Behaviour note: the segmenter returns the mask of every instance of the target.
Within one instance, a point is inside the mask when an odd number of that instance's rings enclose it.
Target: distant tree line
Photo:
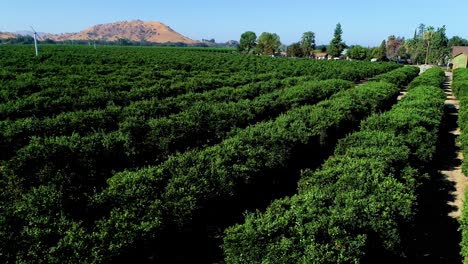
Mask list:
[[[46,39],[39,39],[39,44],[61,44],[84,45],[92,45],[125,46],[157,46],[180,47],[207,47],[232,48],[236,48],[239,43],[234,40],[228,41],[224,43],[216,43],[214,39],[206,40],[202,42],[194,44],[189,44],[181,42],[160,43],[150,42],[145,40],[135,41],[123,38],[113,41],[104,40],[100,39],[80,40],[72,40],[56,41],[48,38]],[[18,35],[14,38],[0,39],[0,44],[34,44],[34,38],[31,36]]]
[[[246,54],[273,55],[281,51],[282,43],[281,45],[280,37],[275,33],[264,32],[258,37],[253,31],[247,31],[241,35],[238,48],[239,51]],[[313,57],[316,48],[315,33],[311,31],[303,32],[301,40],[283,48],[283,51],[286,51],[287,55],[291,57]],[[342,40],[342,33],[341,24],[338,23],[335,30],[334,37],[328,47],[323,46],[319,47],[321,51],[327,51],[331,54],[336,57],[340,56],[343,51],[347,46]]]
[[[33,44],[34,42],[34,38],[31,36],[26,36],[18,35],[16,38],[0,39],[0,43],[3,44],[11,43],[12,44]]]
[[[370,52],[372,58],[376,58],[383,61],[409,61],[415,64],[446,64],[451,57],[451,49],[455,46],[468,46],[468,40],[458,36],[455,36],[449,39],[446,34],[446,27],[444,26],[437,28],[420,24],[416,30],[415,30],[413,38],[407,39],[393,35],[390,35],[387,40],[383,40],[380,47],[371,49]]]
[[[326,52],[329,58],[339,58],[345,56],[350,59],[357,60],[364,60],[391,61],[406,63],[409,62],[416,64],[443,64],[447,63],[451,55],[451,48],[454,46],[468,46],[468,40],[458,36],[455,36],[449,39],[446,35],[446,27],[444,26],[436,29],[431,26],[426,26],[421,23],[415,31],[413,38],[409,39],[402,37],[391,35],[377,47],[365,47],[358,45],[347,46],[342,37],[343,31],[340,23],[338,23],[334,31],[334,36],[328,45],[316,46],[315,37],[315,33],[311,31],[303,33],[301,40],[288,46],[281,46],[280,37],[275,33],[264,32],[258,37],[253,31],[247,31],[241,35],[238,47],[239,51],[246,54],[269,55],[273,55],[281,51],[286,51],[287,56],[292,57],[313,57],[316,52]]]
[[[323,45],[319,46],[316,45],[315,37],[315,33],[311,31],[304,32],[300,40],[288,46],[283,46],[280,41],[280,37],[275,33],[263,32],[257,39],[257,35],[251,31],[244,32],[241,36],[239,43],[238,50],[243,53],[247,54],[272,55],[281,51],[286,51],[288,57],[304,57],[308,58],[313,57],[317,51],[326,52],[334,57],[340,57],[347,46],[342,39],[342,35],[343,31],[339,22],[335,29],[333,38],[328,46]]]
[[[275,53],[280,51],[281,44],[280,37],[275,33],[263,32],[257,39],[257,35],[251,31],[247,31],[242,34],[239,42],[238,51],[248,54],[252,53],[256,54],[269,55],[274,55]]]
[[[282,43],[281,45],[280,37],[275,33],[263,32],[257,39],[257,35],[251,31],[247,31],[242,34],[239,43],[238,50],[243,53],[248,54],[273,55],[281,51]],[[289,56],[296,57],[311,57],[316,46],[315,41],[315,33],[311,31],[307,32],[303,33],[301,40],[289,46],[287,46],[285,50]]]

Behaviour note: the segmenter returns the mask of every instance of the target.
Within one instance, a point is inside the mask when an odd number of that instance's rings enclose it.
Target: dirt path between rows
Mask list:
[[[463,207],[464,199],[465,188],[467,184],[467,179],[461,170],[461,161],[463,160],[463,156],[459,146],[456,145],[452,164],[445,170],[441,170],[440,172],[445,178],[445,179],[453,184],[454,189],[451,193],[453,199],[450,201],[448,201],[448,205],[453,209],[449,214],[450,217],[457,219],[461,218],[461,211]],[[444,85],[444,89],[447,96],[445,103],[446,107],[449,111],[448,114],[454,119],[458,119],[459,100],[453,95],[451,87],[452,77],[452,73],[446,71],[446,81]],[[460,129],[457,123],[457,127],[453,127],[449,133],[453,135],[455,139],[455,145],[456,143],[456,139],[460,134]]]
[[[452,95],[451,85],[452,73],[446,73],[446,81],[444,85],[444,90],[447,95],[444,112],[444,119],[440,131],[440,135],[436,155],[429,176],[422,184],[418,199],[418,211],[415,217],[415,226],[409,231],[409,238],[406,258],[398,263],[462,263],[460,252],[461,233],[459,229],[459,219],[463,203],[465,185],[467,181],[460,168],[462,159],[460,148],[457,144],[457,139],[460,133],[457,121],[458,117],[459,101]]]

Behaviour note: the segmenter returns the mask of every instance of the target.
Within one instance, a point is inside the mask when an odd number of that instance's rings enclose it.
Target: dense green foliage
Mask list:
[[[403,46],[407,53],[411,56],[411,60],[415,63],[436,64],[447,63],[450,55],[450,50],[452,46],[463,42],[461,38],[455,38],[451,43],[446,35],[446,30],[445,26],[439,27],[436,29],[432,26],[427,26],[421,23],[415,32],[413,38],[406,40]]]
[[[460,101],[460,105],[458,121],[461,131],[461,136],[459,137],[459,141],[461,145],[461,149],[464,157],[468,157],[468,88],[468,69],[459,68],[454,71],[452,88],[454,93],[459,100]],[[461,253],[464,259],[464,263],[468,262],[468,204],[466,201],[462,212],[461,226],[460,229],[462,233]],[[462,165],[462,170],[465,175],[467,175],[468,169],[468,159],[464,158]],[[465,202],[468,196],[468,190],[465,192]]]
[[[425,77],[418,76],[420,70],[416,67],[403,67],[396,70],[390,72],[377,75],[370,79],[370,81],[379,81],[391,83],[396,85],[401,88],[404,88],[409,82],[411,86],[411,84],[416,82],[416,80],[412,80],[416,78],[418,79],[418,80],[422,78],[425,79],[427,78]]]
[[[348,50],[346,54],[350,59],[361,60],[365,60],[368,56],[368,50],[365,48],[359,45],[355,45],[349,49]]]
[[[327,48],[327,52],[332,56],[335,57],[339,57],[345,48],[346,46],[342,39],[342,37],[343,31],[340,23],[338,23],[334,31],[334,36],[329,45]]]
[[[380,83],[373,83],[343,92],[315,106],[307,106],[295,109],[273,121],[258,124],[240,131],[230,138],[215,146],[174,156],[159,166],[132,173],[128,172],[115,175],[108,181],[109,187],[95,200],[104,208],[112,207],[108,217],[104,218],[95,233],[100,234],[100,239],[94,243],[109,243],[107,248],[115,248],[117,251],[103,252],[103,255],[113,256],[132,245],[116,236],[120,234],[133,235],[131,240],[144,240],[151,237],[160,239],[162,245],[169,243],[161,238],[172,229],[181,230],[192,222],[198,210],[208,210],[205,205],[210,204],[215,211],[222,209],[224,205],[217,202],[235,199],[239,202],[249,202],[246,196],[261,187],[266,188],[273,181],[282,181],[272,172],[284,170],[290,165],[298,150],[304,146],[319,153],[334,141],[339,134],[343,135],[353,125],[370,112],[378,111],[391,103],[398,90],[392,85]],[[152,193],[150,199],[143,199],[148,193]],[[133,221],[124,220],[129,216]],[[123,220],[127,225],[121,225]]]
[[[255,48],[256,44],[257,37],[255,33],[251,31],[246,31],[248,32],[245,32],[241,35],[238,48],[239,51],[249,54]]]
[[[280,37],[275,33],[263,32],[258,38],[256,45],[256,52],[257,54],[268,55],[274,55],[275,53],[280,51],[281,44],[280,39]]]
[[[404,247],[401,242],[412,223],[416,208],[417,188],[424,176],[425,169],[430,163],[435,153],[439,129],[443,117],[445,93],[439,87],[427,86],[418,86],[409,91],[405,98],[386,113],[373,115],[361,124],[361,130],[348,136],[339,142],[334,155],[317,171],[307,170],[303,172],[296,195],[274,201],[265,212],[248,213],[245,217],[245,223],[233,226],[226,230],[224,245],[227,263],[356,263],[369,260],[375,255],[380,262],[383,255],[401,255]]]
[[[56,116],[42,119],[26,118],[12,121],[8,120],[0,122],[1,130],[0,134],[2,154],[3,159],[11,157],[16,151],[25,146],[32,136],[53,136],[70,135],[74,133],[84,136],[98,131],[107,132],[120,128],[134,140],[136,150],[146,155],[147,159],[151,157],[150,153],[156,150],[143,151],[143,148],[159,145],[168,147],[167,137],[174,137],[178,141],[190,141],[191,137],[200,140],[200,144],[209,139],[215,137],[221,137],[221,131],[227,132],[234,127],[241,127],[254,121],[272,117],[294,106],[323,99],[338,90],[351,87],[351,83],[346,81],[311,81],[286,89],[280,89],[285,85],[291,85],[299,80],[290,78],[283,81],[270,82],[259,85],[260,91],[273,91],[251,99],[234,100],[237,94],[242,98],[247,95],[257,94],[255,87],[249,86],[249,93],[242,93],[243,88],[239,88],[229,94],[225,91],[218,96],[213,92],[194,94],[188,94],[163,100],[145,100],[134,103],[124,108],[109,106],[103,109],[62,113]],[[157,114],[163,111],[167,114],[174,113],[163,117]],[[176,106],[176,110],[187,108],[180,112],[169,109]],[[229,102],[223,102],[226,95],[230,98]],[[158,155],[163,152],[153,152]],[[226,90],[221,88],[215,91]]]
[[[313,52],[315,48],[315,33],[310,31],[303,33],[302,37],[300,42],[297,42],[292,44],[287,47],[287,56],[290,57],[304,57],[308,58],[313,55]]]
[[[422,85],[436,86],[436,87],[440,86],[440,84],[444,82],[445,78],[445,73],[439,68],[435,67],[427,69],[422,75],[421,75],[414,79],[408,86],[408,90],[409,90]]]
[[[388,59],[386,53],[387,53],[386,46],[386,42],[384,39],[379,47],[379,48],[374,49],[372,54],[373,58],[377,58],[379,62],[380,61],[387,61]]]
[[[394,101],[399,89],[387,83],[371,83],[353,88],[351,83],[393,70],[402,71],[396,64],[281,59],[212,52],[196,49],[113,47],[71,47],[55,45],[41,47],[41,55],[36,59],[29,46],[0,46],[0,170],[0,262],[106,262],[138,256],[142,261],[159,260],[164,256],[170,259],[193,246],[182,238],[213,226],[219,229],[224,225],[213,216],[218,210],[231,211],[235,219],[246,209],[269,199],[285,182],[282,172],[298,172],[300,167],[297,163],[303,153],[313,151],[319,162],[339,137],[343,136],[369,114],[387,109]],[[256,190],[264,184],[262,196]],[[270,177],[274,171],[278,176]]]
[[[310,57],[312,54],[316,46],[315,39],[315,33],[310,31],[306,32],[304,32],[301,39],[301,46],[303,53],[305,57]]]
[[[468,84],[468,71],[467,69],[459,68],[460,69],[455,69],[453,73],[453,78],[452,89],[455,96],[460,100],[460,104],[462,104],[460,107],[460,111],[459,124],[462,129],[463,125],[467,122],[462,120],[466,119],[464,118],[466,109],[462,106],[464,104],[468,94],[468,88],[467,90]]]

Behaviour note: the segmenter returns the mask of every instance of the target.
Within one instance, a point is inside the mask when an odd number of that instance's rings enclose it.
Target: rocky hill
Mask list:
[[[160,22],[147,22],[139,20],[132,21],[126,21],[104,24],[96,25],[77,33],[52,34],[48,34],[42,37],[57,41],[74,40],[93,40],[116,41],[120,39],[127,39],[131,41],[143,41],[157,43],[176,43],[174,42],[189,44],[195,44],[199,41],[195,41],[176,32],[174,30]]]
[[[0,32],[0,39],[4,39],[15,38],[18,36],[16,34],[7,32]]]

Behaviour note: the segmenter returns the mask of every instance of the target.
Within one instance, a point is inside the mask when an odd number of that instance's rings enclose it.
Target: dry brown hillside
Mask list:
[[[98,40],[115,41],[119,39],[127,39],[133,41],[143,41],[159,43],[178,42],[189,44],[195,44],[197,42],[178,33],[169,27],[159,22],[146,22],[139,20],[135,20],[133,21],[125,21],[106,24],[95,25],[78,33],[52,34],[46,35],[42,38],[49,38],[57,41],[72,40],[91,40],[93,39]]]
[[[4,39],[15,38],[18,36],[12,33],[6,32],[0,32],[0,39]]]

